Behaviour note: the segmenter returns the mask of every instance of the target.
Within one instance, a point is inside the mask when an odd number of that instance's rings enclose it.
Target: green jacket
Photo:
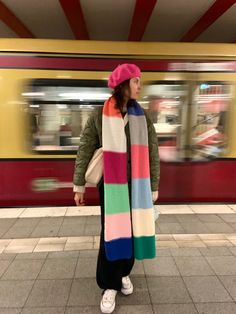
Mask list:
[[[103,107],[97,107],[94,111],[89,117],[82,133],[75,163],[73,181],[74,185],[80,186],[84,186],[86,182],[85,179],[85,175],[87,168],[88,164],[92,157],[94,152],[97,148],[102,147],[102,111]],[[160,169],[160,165],[158,149],[158,142],[156,133],[153,124],[148,116],[147,112],[144,110],[147,122],[148,130],[149,153],[150,161],[150,171],[151,187],[152,191],[157,191],[159,186]],[[125,131],[127,140],[127,154],[128,154],[127,172],[128,180],[131,176],[130,151],[130,138],[129,123],[127,123],[125,127]]]

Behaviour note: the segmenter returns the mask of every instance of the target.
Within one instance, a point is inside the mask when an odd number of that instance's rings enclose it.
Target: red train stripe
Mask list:
[[[142,71],[174,71],[205,72],[203,71],[212,72],[227,72],[236,71],[236,61],[213,61],[169,60],[154,60],[132,59],[124,59],[94,58],[87,58],[53,57],[42,57],[20,56],[8,56],[0,56],[0,68],[14,68],[37,69],[54,69],[77,70],[112,71],[118,64],[125,63],[134,63],[140,67]]]

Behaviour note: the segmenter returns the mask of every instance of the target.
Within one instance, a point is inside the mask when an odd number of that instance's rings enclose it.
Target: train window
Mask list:
[[[185,139],[184,134],[185,126],[186,104],[187,88],[185,82],[181,81],[155,81],[148,84],[145,90],[145,95],[141,101],[148,110],[156,131],[158,138],[160,159],[164,161],[178,161],[182,160],[184,143]]]
[[[104,102],[110,95],[110,91],[107,87],[105,80],[64,80],[60,79],[56,80],[39,79],[30,83],[22,95],[27,98],[28,106],[27,111],[30,118],[30,146],[35,151],[43,153],[52,153],[52,151],[56,153],[69,153],[78,149],[81,132],[91,112],[98,106],[102,106]]]
[[[201,82],[195,86],[193,94],[193,105],[191,109],[192,131],[191,138],[192,144],[191,142],[192,156],[193,160],[208,160],[209,158],[213,158],[221,154],[227,146],[227,135],[226,128],[227,112],[228,112],[231,99],[231,90],[230,85],[220,82]]]

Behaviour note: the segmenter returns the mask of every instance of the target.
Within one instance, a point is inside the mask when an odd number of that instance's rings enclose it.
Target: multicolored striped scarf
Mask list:
[[[127,144],[125,130],[125,123],[120,111],[115,105],[115,100],[112,96],[104,103],[103,112],[102,130],[104,174],[104,204],[105,210],[104,235],[106,256],[108,260],[113,261],[123,259],[128,259],[133,256],[138,260],[154,258],[156,256],[155,235],[155,224],[150,181],[148,135],[146,118],[140,105],[135,100],[128,108],[128,118],[130,131],[131,149],[131,201],[129,195],[127,173]]]

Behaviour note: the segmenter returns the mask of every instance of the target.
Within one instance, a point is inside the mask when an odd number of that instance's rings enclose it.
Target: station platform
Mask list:
[[[100,208],[95,206],[86,207],[0,208],[0,313],[46,314],[63,313],[100,313],[99,307],[102,290],[97,286],[95,278],[100,228]],[[120,292],[116,299],[116,309],[114,313],[134,314],[132,313],[183,314],[201,313],[208,314],[236,314],[236,204],[185,204],[183,205],[158,205],[160,215],[156,223],[157,258],[152,260],[136,261],[130,277],[134,285],[134,293],[129,296],[123,296]]]

